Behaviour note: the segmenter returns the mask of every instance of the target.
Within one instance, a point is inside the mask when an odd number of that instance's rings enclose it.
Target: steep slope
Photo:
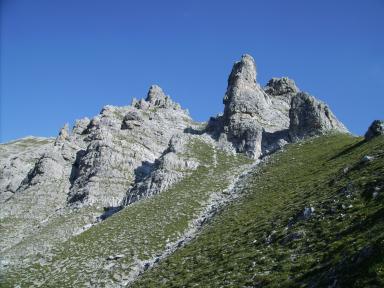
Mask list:
[[[253,170],[253,175],[243,189],[243,197],[225,209],[209,223],[198,238],[163,261],[158,266],[144,274],[133,287],[347,287],[384,287],[384,137],[380,136],[368,142],[346,135],[324,136],[289,146],[286,151],[274,155],[261,166]]]
[[[0,250],[4,261],[7,265],[17,265],[32,261],[41,254],[46,254],[57,244],[81,232],[97,221],[97,217],[101,215],[104,207],[117,206],[124,198],[129,188],[138,179],[150,173],[155,162],[167,148],[170,140],[176,134],[181,133],[189,127],[196,127],[186,111],[164,94],[160,87],[154,85],[149,90],[146,100],[135,101],[131,106],[121,107],[105,106],[100,113],[91,120],[85,118],[77,121],[70,133],[67,125],[62,128],[56,140],[31,138],[0,145],[0,197],[5,200],[0,204],[1,242]]]
[[[207,220],[222,206],[236,198],[247,176],[247,171],[258,164],[259,159],[273,153],[288,144],[313,136],[324,135],[331,132],[348,133],[347,129],[333,114],[327,105],[299,89],[292,80],[285,78],[272,78],[264,88],[257,82],[256,61],[249,55],[245,55],[233,65],[224,99],[224,113],[210,119],[208,123],[197,123],[157,85],[151,86],[145,99],[133,100],[131,105],[122,107],[106,105],[93,119],[84,118],[76,121],[72,130],[65,124],[55,139],[27,139],[0,145],[0,211],[1,247],[0,275],[6,275],[1,282],[39,286],[58,283],[65,286],[82,285],[121,285],[134,280],[137,274],[193,238]]]
[[[228,192],[227,187],[249,166],[251,161],[242,155],[233,155],[216,149],[213,141],[208,138],[203,142],[200,137],[192,137],[184,156],[195,158],[200,164],[194,171],[170,189],[153,197],[133,204],[99,224],[79,235],[57,248],[52,257],[43,257],[32,266],[9,271],[2,280],[4,286],[11,286],[16,283],[25,286],[32,287],[42,285],[52,287],[85,287],[115,286],[127,284],[141,271],[142,271],[190,238],[202,223],[214,204],[217,197],[224,197]]]

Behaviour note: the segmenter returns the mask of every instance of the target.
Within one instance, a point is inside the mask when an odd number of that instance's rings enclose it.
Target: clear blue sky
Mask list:
[[[384,0],[311,1],[307,0],[237,1],[179,0],[170,1],[144,0],[136,1],[108,0],[1,0],[1,142],[29,135],[44,136],[55,136],[63,124],[85,116],[92,117],[106,104],[119,105],[130,104],[132,97],[145,97],[149,86],[154,83],[158,84],[174,99],[187,108],[196,120],[205,120],[223,110],[222,100],[231,66],[244,52],[253,55],[258,66],[258,80],[263,86],[272,77],[287,76],[294,79],[299,87],[325,101],[353,133],[362,134],[374,118],[384,118]]]

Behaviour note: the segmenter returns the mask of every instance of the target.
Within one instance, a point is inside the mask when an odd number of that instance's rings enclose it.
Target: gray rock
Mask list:
[[[229,77],[227,90],[223,102],[225,106],[223,115],[211,117],[206,128],[206,132],[211,134],[221,145],[224,138],[228,141],[236,152],[244,153],[253,158],[262,157],[280,149],[289,142],[334,131],[347,133],[348,131],[343,124],[339,122],[327,106],[308,94],[300,92],[293,80],[286,78],[274,78],[269,81],[266,87],[262,89],[255,79],[257,75],[255,62],[250,55],[243,55],[240,61],[235,63]]]
[[[167,108],[180,109],[180,105],[176,103],[173,102],[169,96],[165,95],[165,94],[161,88],[157,85],[152,85],[149,90],[147,96],[146,100],[152,107]]]
[[[123,254],[117,254],[115,255],[111,255],[106,258],[106,260],[117,260],[122,258],[126,256]]]
[[[64,141],[68,141],[70,137],[69,132],[69,127],[67,122],[61,129],[58,136],[57,137],[55,143],[55,145],[59,145],[63,143]]]
[[[41,157],[36,163],[34,167],[28,174],[26,178],[22,181],[21,185],[18,190],[19,191],[25,190],[28,186],[35,185],[39,183],[43,182],[49,179],[51,181],[55,179],[60,179],[63,177],[64,163],[65,162],[58,150],[52,150],[44,154]]]
[[[137,111],[129,111],[124,117],[123,122],[121,126],[121,129],[134,129],[135,126],[141,126],[141,124],[143,120]]]
[[[90,124],[90,119],[86,117],[85,118],[77,120],[76,121],[74,126],[72,130],[72,133],[80,135],[84,134],[86,130]]]
[[[27,137],[22,139],[5,144],[0,144],[0,203],[1,203],[12,197],[17,190],[28,173],[33,168],[35,164],[41,157],[47,149],[53,147],[53,139],[47,138]]]
[[[361,159],[361,163],[367,163],[372,162],[375,158],[372,156],[366,155]]]
[[[271,106],[272,102],[268,95],[261,88],[256,81],[257,74],[254,59],[249,55],[243,55],[240,61],[235,63],[229,77],[227,90],[223,102],[225,106],[222,118],[223,132],[227,135],[227,139],[232,143],[237,152],[242,152],[254,158],[258,158],[261,154],[261,145],[263,129],[268,129],[277,130],[287,126],[288,117],[285,117]],[[278,128],[269,127],[269,123],[274,123]],[[270,121],[273,119],[277,121]]]
[[[72,205],[92,205],[97,204],[105,207],[119,205],[125,196],[128,189],[136,177],[135,172],[140,167],[144,168],[143,163],[154,163],[167,148],[169,142],[173,135],[183,132],[190,124],[191,120],[187,112],[165,95],[160,87],[151,85],[146,100],[134,101],[133,106],[123,107],[105,106],[99,116],[93,118],[87,130],[86,138],[88,145],[79,156],[75,164],[71,187],[68,196],[68,202]],[[144,173],[146,176],[151,170]],[[141,173],[145,170],[140,168]],[[139,108],[137,103],[141,103]]]
[[[166,190],[183,178],[188,172],[188,171],[196,169],[199,165],[197,161],[193,159],[186,159],[182,156],[185,146],[188,142],[189,136],[179,134],[171,138],[168,148],[164,152],[164,153],[154,164],[151,172],[144,176],[140,175],[136,180],[134,185],[129,189],[122,203],[124,205],[128,205],[145,198],[147,198]]]
[[[264,90],[270,95],[276,96],[290,94],[295,94],[299,92],[299,90],[294,81],[286,77],[282,77],[284,78],[272,78],[267,84]]]
[[[384,121],[380,120],[374,120],[368,129],[364,136],[366,141],[368,141],[375,137],[382,135],[384,135]]]
[[[326,132],[334,131],[344,133],[348,133],[348,131],[344,125],[336,118],[327,105],[306,93],[300,92],[292,98],[291,107],[289,112],[290,120],[289,133],[291,140],[295,141],[302,138],[325,134]]]
[[[155,101],[153,104],[142,99],[139,103],[147,103],[147,111],[130,106],[121,107],[105,106],[100,114],[90,120],[86,118],[76,121],[71,134],[66,127],[60,132],[57,141],[50,139],[28,138],[0,146],[0,219],[13,219],[15,224],[6,229],[0,240],[0,251],[7,251],[6,258],[14,262],[50,248],[55,243],[64,241],[91,226],[100,214],[92,215],[101,208],[119,205],[124,198],[129,188],[134,182],[136,169],[144,163],[154,163],[163,153],[173,135],[181,133],[193,123],[187,111],[181,109],[179,105],[167,98],[164,105]],[[125,116],[134,111],[142,119],[141,125],[130,130],[121,128]],[[174,162],[166,156],[163,164],[167,166]],[[33,236],[34,241],[21,241]],[[61,222],[60,217],[71,220]],[[153,170],[149,170],[144,174],[147,175]],[[85,207],[92,206],[91,210]]]

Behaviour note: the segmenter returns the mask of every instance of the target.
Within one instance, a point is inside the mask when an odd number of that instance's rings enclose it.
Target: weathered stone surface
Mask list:
[[[67,141],[68,141],[70,137],[69,134],[69,127],[67,122],[61,129],[58,136],[57,137],[55,143],[55,145],[60,145],[62,142]]]
[[[28,137],[5,144],[0,145],[0,204],[13,196],[30,170],[34,167],[35,163],[43,154],[48,148],[53,146],[53,139],[47,138]]]
[[[51,151],[44,153],[36,163],[33,169],[29,171],[27,177],[22,181],[21,185],[17,190],[25,190],[29,186],[38,184],[43,182],[47,180],[61,179],[63,176],[65,161],[62,157],[58,150],[52,149]]]
[[[154,164],[167,148],[170,140],[174,134],[181,133],[193,123],[190,116],[168,97],[164,97],[163,102],[156,100],[152,90],[149,102],[143,99],[139,102],[146,106],[146,110],[130,106],[123,107],[105,106],[100,114],[90,120],[86,118],[77,121],[70,133],[67,125],[60,132],[56,140],[49,139],[29,138],[0,146],[0,220],[13,219],[14,225],[8,228],[5,236],[0,239],[0,251],[7,251],[7,259],[14,259],[12,262],[48,249],[55,243],[64,241],[79,231],[85,231],[84,227],[91,227],[93,222],[102,212],[93,215],[103,207],[108,207],[120,204],[135,178],[135,171],[145,163]],[[141,125],[129,129],[121,129],[124,121],[132,121],[132,115],[136,115],[134,122],[141,118]],[[25,237],[34,237],[35,241],[19,243]],[[142,171],[144,177],[153,170]],[[61,217],[68,217],[69,221],[60,221]],[[165,162],[172,163],[169,159]]]
[[[282,77],[284,78],[272,78],[267,84],[264,91],[270,95],[276,96],[288,94],[295,94],[300,91],[299,90],[294,81],[286,77]]]
[[[76,120],[76,121],[72,131],[72,133],[80,135],[84,134],[90,123],[90,119],[86,117],[78,120]]]
[[[323,134],[330,131],[334,131],[344,133],[348,133],[348,131],[344,125],[336,118],[327,105],[306,93],[300,92],[292,98],[291,107],[289,114],[290,116],[290,120],[289,135],[293,141],[307,137]]]
[[[300,91],[293,80],[285,77],[281,78],[272,78],[263,90],[255,79],[257,75],[255,62],[250,55],[243,55],[240,61],[235,63],[229,77],[227,91],[224,97],[224,114],[210,119],[208,123],[206,131],[212,135],[218,142],[223,143],[223,138],[231,143],[235,151],[246,154],[253,158],[258,158],[271,153],[279,149],[289,142],[303,138],[326,133],[330,131],[336,131],[344,133],[348,132],[344,125],[333,115],[328,106],[309,95]]]
[[[199,164],[195,159],[187,159],[181,156],[190,137],[187,135],[178,134],[171,138],[168,147],[160,158],[156,160],[153,166],[150,170],[151,172],[146,175],[138,175],[134,185],[128,191],[126,196],[123,201],[123,205],[128,205],[141,199],[146,198],[166,190],[185,176],[189,171],[197,168]]]
[[[124,117],[123,122],[121,126],[121,129],[134,129],[135,126],[141,126],[141,123],[143,120],[137,111],[129,111]]]
[[[216,130],[215,134],[219,134],[218,138],[222,138],[222,134],[226,135],[227,140],[233,144],[235,151],[244,153],[254,158],[258,158],[262,155],[264,150],[272,150],[266,146],[270,141],[262,140],[267,136],[276,132],[288,129],[289,125],[289,104],[291,97],[298,89],[291,80],[286,78],[278,79],[272,79],[264,91],[256,81],[257,74],[254,59],[249,55],[243,55],[240,61],[235,63],[228,80],[228,87],[223,101],[225,106],[223,115],[210,120],[208,127],[211,133]]]
[[[191,119],[186,111],[181,109],[179,105],[174,103],[169,96],[166,96],[160,87],[153,85],[149,90],[146,100],[133,102],[133,106],[123,107],[105,106],[99,116],[93,118],[88,128],[87,140],[89,144],[77,161],[77,167],[68,196],[68,200],[71,205],[98,204],[104,206],[113,206],[118,205],[124,197],[128,188],[135,178],[135,170],[144,163],[154,163],[168,146],[169,141],[173,135],[184,131],[190,123]],[[137,103],[141,103],[138,107]]]
[[[367,141],[370,140],[375,137],[382,135],[384,135],[384,121],[382,120],[374,120],[368,129],[364,136]]]

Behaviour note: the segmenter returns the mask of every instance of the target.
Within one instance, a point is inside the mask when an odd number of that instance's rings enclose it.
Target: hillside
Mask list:
[[[352,136],[325,103],[298,88],[293,80],[286,77],[270,79],[264,88],[257,81],[256,63],[250,55],[245,54],[232,67],[223,101],[224,108],[222,113],[200,123],[193,120],[186,109],[174,101],[157,85],[150,86],[146,97],[121,107],[106,105],[93,119],[84,118],[77,120],[71,129],[66,123],[55,138],[28,137],[0,145],[0,287],[124,287],[134,284],[138,287],[221,286],[308,286],[382,285],[380,257],[380,229],[383,180],[383,146],[384,122],[377,120],[372,123],[364,139]],[[357,273],[343,273],[349,269]]]
[[[243,197],[219,213],[203,230],[197,238],[141,277],[133,287],[317,287],[384,287],[384,137],[377,138],[368,143],[360,138],[342,135],[332,135],[318,138],[290,146],[286,151],[275,154],[262,165],[252,171],[252,176],[243,188]],[[371,156],[373,160],[365,160],[365,156]]]

